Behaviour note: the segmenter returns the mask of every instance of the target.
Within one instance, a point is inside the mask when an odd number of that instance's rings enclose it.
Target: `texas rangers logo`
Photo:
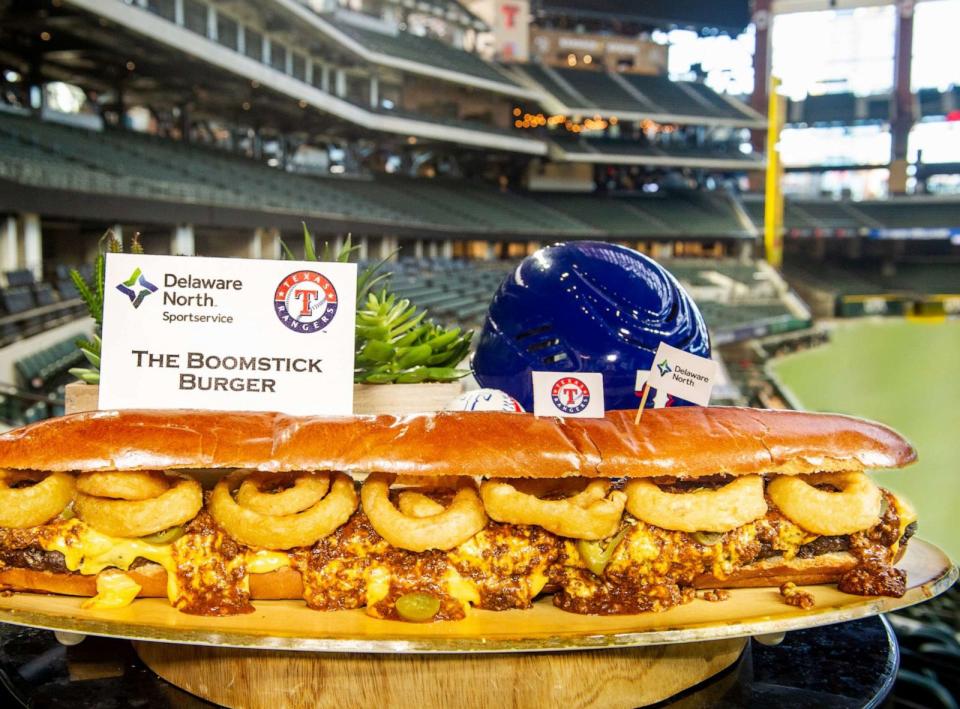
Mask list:
[[[336,291],[332,283],[319,272],[308,270],[302,270],[291,273],[282,280],[275,291],[274,302],[275,311],[279,320],[288,328],[299,333],[309,333],[321,331],[330,323],[336,314],[338,300]]]
[[[586,384],[580,379],[573,377],[565,377],[556,381],[551,391],[552,401],[557,408],[567,414],[575,414],[581,412],[588,406],[590,399],[590,393]]]

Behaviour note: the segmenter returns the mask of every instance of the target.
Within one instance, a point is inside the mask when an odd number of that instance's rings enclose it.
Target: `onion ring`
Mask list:
[[[63,472],[41,473],[0,470],[0,527],[27,528],[44,524],[61,513],[75,496],[75,481],[72,475]],[[14,488],[10,485],[27,480],[34,481],[32,486]]]
[[[488,514],[497,521],[514,524],[532,524],[564,537],[593,540],[604,539],[616,533],[620,523],[627,495],[620,491],[610,491],[611,485],[608,480],[591,480],[582,491],[563,499],[542,499],[536,495],[523,492],[513,484],[518,481],[492,479],[483,482],[480,493]],[[523,481],[520,486],[529,489],[539,487]]]
[[[412,517],[422,518],[427,517],[441,513],[445,509],[443,505],[424,494],[413,491],[403,491],[398,496],[398,508],[405,515]]]
[[[579,506],[584,507],[597,500],[603,499],[609,490],[610,484],[603,480],[592,480],[580,477],[552,478],[531,478],[499,479],[500,482],[507,482],[519,492],[535,496],[539,498],[556,499],[564,499]]]
[[[170,488],[170,480],[160,471],[132,471],[130,472],[101,472],[82,474],[77,477],[77,490],[82,493],[98,497],[133,501],[150,499],[160,496]]]
[[[573,497],[583,493],[587,495],[580,500],[592,499],[601,499],[606,496],[608,485],[590,485],[591,479],[580,477],[567,477],[563,478],[500,478],[500,482],[507,482],[520,492],[539,497],[557,499],[561,497],[573,501]]]
[[[243,506],[234,500],[232,493],[243,481],[244,473],[235,473],[218,481],[211,495],[208,504],[209,511],[214,518],[234,539],[248,546],[276,550],[283,550],[299,547],[307,547],[330,534],[347,521],[357,507],[357,496],[352,479],[341,473],[336,474],[327,494],[307,509],[294,514],[265,514]],[[326,477],[329,485],[329,473],[305,473],[311,476]]]
[[[153,498],[142,500],[109,499],[78,492],[74,504],[74,509],[78,517],[96,530],[108,535],[120,537],[143,537],[184,523],[194,518],[200,510],[203,502],[201,486],[193,478],[171,477],[172,485],[163,493]]]
[[[467,541],[486,526],[488,519],[472,478],[463,478],[458,481],[458,489],[450,504],[440,512],[426,516],[410,516],[395,507],[389,497],[389,489],[392,478],[383,474],[373,474],[368,477],[361,488],[361,498],[364,511],[377,533],[393,546],[417,552],[433,549],[449,550]],[[416,502],[417,498],[407,498]],[[422,501],[418,507],[423,508]]]
[[[650,480],[636,479],[630,480],[625,487],[627,498],[626,508],[631,515],[648,524],[672,531],[693,532],[726,532],[753,521],[765,515],[767,511],[767,504],[764,497],[763,479],[757,475],[740,477],[717,489],[705,488],[679,493],[665,492]]]
[[[880,519],[883,494],[866,474],[858,472],[840,473],[823,473],[804,476],[777,476],[768,484],[767,492],[772,500],[788,519],[807,531],[824,536],[851,534],[874,526]],[[815,486],[824,484],[836,487],[840,492],[819,489]]]
[[[237,492],[236,498],[238,505],[266,515],[287,515],[296,514],[311,507],[324,498],[330,487],[329,475],[317,473],[302,473],[294,476],[265,473],[252,473],[243,480]],[[288,484],[292,482],[291,486],[273,491],[269,491],[271,484]]]

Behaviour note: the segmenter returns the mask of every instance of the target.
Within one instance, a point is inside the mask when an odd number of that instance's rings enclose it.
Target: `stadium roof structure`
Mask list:
[[[461,50],[429,37],[420,36],[386,26],[383,22],[354,13],[337,13],[318,14],[300,0],[270,0],[274,5],[288,12],[296,20],[305,22],[350,52],[371,63],[433,78],[513,96],[531,98],[535,97],[531,91],[517,84],[492,65],[474,54]]]
[[[330,129],[335,123],[344,134],[361,129],[466,146],[534,155],[547,155],[546,142],[512,131],[504,131],[473,123],[437,119],[426,115],[383,111],[358,104],[275,67],[234,50],[138,6],[114,0],[65,0],[53,9],[57,30],[44,45],[42,69],[45,80],[65,81],[110,92],[121,81],[129,98],[161,99],[191,104],[211,111],[211,117],[235,114],[242,103],[250,119],[261,113],[263,122],[294,132],[311,126]],[[19,15],[15,23],[6,21],[0,29],[0,56],[19,50],[24,56],[37,49],[29,43],[52,18],[32,12]],[[276,0],[295,8],[298,13],[321,24],[324,20],[295,0]],[[129,60],[137,67],[133,74],[122,68]],[[530,96],[529,90],[516,87],[516,92]]]
[[[386,0],[390,3],[412,10],[416,10],[427,14],[431,14],[451,22],[483,32],[490,30],[489,26],[461,3],[456,0]]]
[[[559,16],[567,18],[597,19],[621,22],[630,22],[665,28],[679,27],[696,29],[715,28],[733,35],[740,34],[750,22],[750,0],[644,0],[640,3],[636,0],[533,0],[533,9],[535,16],[542,17]]]
[[[649,120],[693,125],[762,128],[767,124],[763,116],[739,100],[716,92],[705,85],[695,82],[671,81],[669,77],[552,67],[539,63],[511,66],[519,80],[532,88],[539,88],[543,94],[541,101],[550,112],[571,115],[595,115],[614,116],[627,120]]]
[[[651,149],[619,143],[551,141],[544,132],[533,133],[455,117],[443,117],[358,99],[317,78],[321,67],[337,61],[349,71],[365,72],[370,63],[382,62],[399,72],[408,72],[523,101],[575,116],[617,115],[625,120],[646,119],[719,127],[763,126],[763,118],[741,103],[692,82],[672,82],[666,78],[559,69],[531,65],[515,68],[493,64],[431,38],[385,30],[382,22],[370,17],[366,27],[356,14],[318,14],[298,0],[276,0],[243,6],[239,30],[259,43],[264,27],[270,28],[270,42],[262,56],[252,56],[239,42],[230,47],[209,30],[212,15],[202,17],[198,28],[133,3],[116,0],[62,0],[38,12],[16,4],[5,6],[0,31],[0,61],[47,81],[66,81],[103,94],[121,90],[128,104],[187,107],[192,118],[220,121],[233,115],[242,124],[260,126],[289,134],[321,134],[330,139],[368,137],[373,132],[397,137],[576,162],[697,168],[724,171],[762,168],[756,158],[736,154],[712,155],[676,146]]]

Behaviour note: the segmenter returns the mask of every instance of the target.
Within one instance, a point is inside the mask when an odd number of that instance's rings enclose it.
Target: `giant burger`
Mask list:
[[[300,599],[316,610],[362,609],[379,619],[455,620],[472,609],[524,609],[545,593],[557,607],[574,613],[619,614],[660,611],[691,601],[699,589],[835,582],[846,593],[899,596],[905,591],[905,574],[894,567],[917,523],[907,502],[877,485],[863,472],[869,468],[897,468],[915,461],[915,451],[903,438],[885,426],[845,416],[733,408],[688,408],[649,410],[637,426],[630,411],[609,412],[604,420],[539,418],[526,414],[448,412],[400,417],[298,418],[279,414],[183,411],[92,412],[44,421],[0,435],[0,589],[81,596],[94,608],[122,607],[137,597],[165,597],[182,612],[207,615],[249,613],[260,599]]]

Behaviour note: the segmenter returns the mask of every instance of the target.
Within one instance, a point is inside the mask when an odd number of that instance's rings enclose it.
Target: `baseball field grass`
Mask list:
[[[774,360],[772,371],[805,410],[846,413],[880,421],[901,432],[918,450],[919,462],[901,471],[877,472],[874,477],[880,484],[908,497],[919,513],[919,535],[946,550],[955,562],[960,560],[960,321],[923,322],[902,320],[861,320],[838,322],[830,344]]]

